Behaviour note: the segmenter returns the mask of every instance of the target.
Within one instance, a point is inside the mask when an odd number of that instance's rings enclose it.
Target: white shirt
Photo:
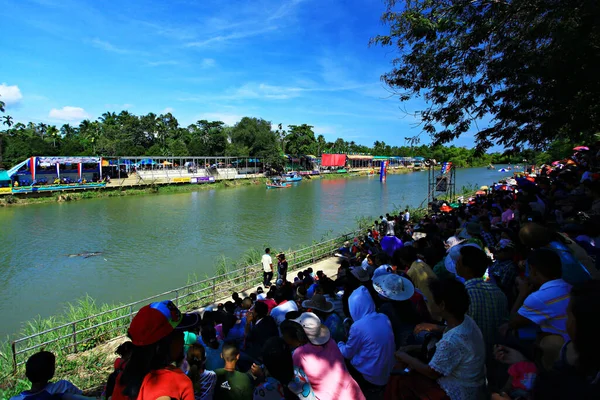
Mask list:
[[[298,311],[298,305],[293,301],[287,301],[280,304],[271,310],[270,314],[275,320],[278,326],[284,321],[287,313],[291,311]]]
[[[480,329],[471,317],[466,315],[463,323],[445,332],[442,338],[436,345],[436,353],[428,365],[433,369],[444,376],[437,380],[440,386],[452,400],[478,400],[485,384],[485,360],[486,350],[483,336]]]
[[[389,221],[387,225],[387,230],[386,235],[389,236],[394,236],[395,234],[394,230],[394,226],[395,222],[393,221]]]
[[[265,272],[272,272],[272,268],[271,267],[272,263],[272,259],[270,255],[268,254],[264,254],[261,260],[263,268]]]
[[[410,213],[407,211],[403,216],[404,221],[408,222],[410,219]]]

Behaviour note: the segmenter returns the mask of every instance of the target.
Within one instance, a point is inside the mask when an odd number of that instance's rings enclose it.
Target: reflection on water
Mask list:
[[[262,185],[223,190],[210,190],[180,194],[123,197],[0,209],[0,315],[3,321],[0,334],[14,333],[21,323],[38,314],[45,316],[59,312],[66,302],[79,298],[87,293],[101,302],[117,302],[137,299],[184,285],[191,273],[201,277],[212,272],[215,260],[222,255],[235,260],[250,247],[261,248],[268,246],[285,249],[317,240],[329,232],[341,233],[354,227],[357,216],[366,215],[378,216],[396,206],[419,205],[427,195],[427,173],[422,172],[404,175],[389,175],[387,183],[381,184],[377,177],[304,181],[287,190],[266,190]],[[496,172],[484,169],[458,170],[457,187],[475,183],[488,184],[498,177]],[[67,256],[88,251],[103,253],[89,258]]]

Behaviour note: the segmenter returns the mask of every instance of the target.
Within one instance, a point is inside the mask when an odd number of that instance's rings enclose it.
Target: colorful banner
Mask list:
[[[0,187],[0,194],[8,194],[12,193],[12,189],[9,187]]]
[[[61,163],[65,164],[69,163],[73,164],[78,163],[99,163],[101,159],[100,157],[84,157],[86,156],[78,157],[62,157],[58,156],[56,157],[37,157],[39,162],[42,163],[52,164]]]
[[[204,183],[215,182],[215,178],[211,176],[212,177],[192,177],[191,179],[191,183],[196,184]]]
[[[452,162],[444,162],[442,165],[441,173],[442,175],[447,173],[451,170],[452,166]]]
[[[35,180],[36,170],[36,157],[31,157],[30,159],[30,163],[29,165],[32,178],[32,181]]]
[[[177,177],[172,179],[172,182],[179,183],[189,183],[191,182],[191,178],[187,177]]]
[[[387,169],[387,167],[388,161],[383,161],[382,163],[381,161],[380,176],[380,182],[382,182],[386,181]]]
[[[321,165],[324,166],[337,166],[341,167],[345,166],[346,162],[346,155],[344,154],[323,154],[322,156],[322,160]]]

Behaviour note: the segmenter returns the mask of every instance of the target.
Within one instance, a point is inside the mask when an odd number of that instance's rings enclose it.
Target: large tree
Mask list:
[[[387,9],[382,18],[390,28],[389,34],[375,37],[371,43],[395,47],[400,55],[393,62],[393,69],[381,78],[398,93],[401,101],[422,97],[427,104],[420,112],[424,131],[430,134],[436,143],[446,143],[471,130],[476,130],[475,138],[478,150],[483,150],[496,143],[512,149],[527,144],[543,148],[559,135],[575,141],[589,139],[600,125],[600,80],[597,75],[600,62],[600,2],[585,0],[408,0],[402,1],[386,0]]]

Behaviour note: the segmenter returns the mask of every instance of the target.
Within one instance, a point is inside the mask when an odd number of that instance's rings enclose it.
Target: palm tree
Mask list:
[[[0,112],[5,112],[5,103],[2,101],[0,101]]]
[[[56,147],[56,138],[59,136],[60,132],[54,125],[50,125],[52,126],[48,126],[47,130],[47,134],[52,137],[53,141],[53,147]]]
[[[3,116],[2,119],[4,120],[3,124],[8,126],[10,128],[13,124],[13,118],[9,115],[5,116]]]
[[[317,140],[317,156],[321,156],[323,151],[325,150],[326,145],[326,141],[323,135],[318,135]]]
[[[48,127],[45,123],[40,123],[37,125],[37,129],[41,134],[42,139],[43,139]]]

